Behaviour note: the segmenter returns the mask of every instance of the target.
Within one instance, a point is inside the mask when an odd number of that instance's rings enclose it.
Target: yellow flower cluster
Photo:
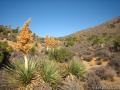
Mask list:
[[[54,48],[58,46],[59,44],[59,40],[57,40],[54,38],[50,37],[47,35],[45,39],[45,41],[46,47],[50,48]]]
[[[34,39],[33,35],[29,28],[29,25],[31,20],[29,19],[24,25],[22,29],[18,35],[17,37],[17,41],[15,47],[16,49],[20,51],[24,54],[28,54],[29,50],[31,49],[33,45]]]

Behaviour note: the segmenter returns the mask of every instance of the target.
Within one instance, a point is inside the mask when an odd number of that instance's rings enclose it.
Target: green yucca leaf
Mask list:
[[[83,77],[86,71],[85,72],[85,68],[83,64],[82,64],[77,60],[74,60],[70,61],[70,62],[67,68],[68,72],[78,77],[78,78]]]
[[[52,84],[52,83],[56,83],[60,76],[58,68],[55,62],[53,61],[46,61],[48,62],[44,62],[41,69],[41,74],[45,82]]]
[[[25,69],[24,64],[20,63],[17,63],[11,62],[11,65],[10,66],[6,66],[5,70],[7,74],[6,73],[8,80],[8,82],[13,85],[17,85],[20,86],[18,85],[26,86],[31,83],[31,82],[35,77],[36,71],[37,73],[38,65],[37,66],[38,63],[34,61],[29,61],[29,64],[28,69]]]

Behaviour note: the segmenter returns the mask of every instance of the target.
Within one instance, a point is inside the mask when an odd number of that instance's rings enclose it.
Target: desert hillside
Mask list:
[[[19,28],[13,29],[12,28],[8,26],[0,25],[0,90],[107,90],[120,90],[120,86],[119,88],[120,82],[120,16],[115,18],[100,25],[83,30],[81,30],[70,35],[63,37],[57,38],[46,35],[46,37],[42,38],[43,37],[39,37],[30,30],[29,25],[31,20],[26,21],[24,25],[21,30]]]

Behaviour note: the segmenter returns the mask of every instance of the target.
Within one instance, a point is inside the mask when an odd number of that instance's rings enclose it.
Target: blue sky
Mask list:
[[[14,28],[18,27],[16,26],[22,27],[25,21],[30,17],[32,17],[32,21],[30,25],[30,29],[35,33],[40,36],[44,36],[48,34],[48,35],[55,36],[64,36],[80,30],[82,29],[86,29],[86,28],[98,25],[106,21],[116,17],[119,16],[120,16],[120,0],[0,0],[0,24],[3,25],[10,25]]]

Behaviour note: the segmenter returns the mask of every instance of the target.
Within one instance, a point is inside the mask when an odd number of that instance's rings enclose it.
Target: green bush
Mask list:
[[[34,56],[36,52],[36,49],[34,45],[30,50],[30,55],[33,55]]]
[[[9,46],[8,45],[7,42],[0,42],[0,49],[7,49],[5,48]]]
[[[55,60],[59,62],[63,62],[67,61],[72,58],[73,53],[69,51],[64,48],[62,48],[58,49],[50,50],[48,53],[50,61],[51,60]]]
[[[101,35],[103,36],[98,36],[94,35],[89,38],[90,39],[87,39],[91,41],[93,45],[95,44],[99,45],[97,44],[104,44],[108,41],[110,37],[105,34]]]
[[[71,61],[70,61],[67,68],[68,72],[74,75],[79,78],[84,76],[85,72],[86,72],[85,69],[84,65],[82,64],[77,60],[73,60]]]
[[[58,65],[53,61],[47,61],[43,62],[41,69],[41,75],[43,79],[45,82],[50,84],[51,85],[56,84],[60,77],[59,68],[58,70]]]
[[[9,58],[8,58],[11,52],[12,52],[12,48],[9,47],[7,42],[0,42],[0,62],[2,65],[3,59],[7,62]],[[8,57],[5,59],[3,58]],[[5,64],[5,63],[4,62],[4,64]]]
[[[15,33],[18,33],[18,29],[15,29],[11,32]]]
[[[120,52],[120,40],[114,40],[113,43],[113,49],[118,52],[119,50]]]
[[[74,37],[67,37],[65,40],[64,45],[67,47],[73,46],[75,44],[76,40],[76,38]]]

